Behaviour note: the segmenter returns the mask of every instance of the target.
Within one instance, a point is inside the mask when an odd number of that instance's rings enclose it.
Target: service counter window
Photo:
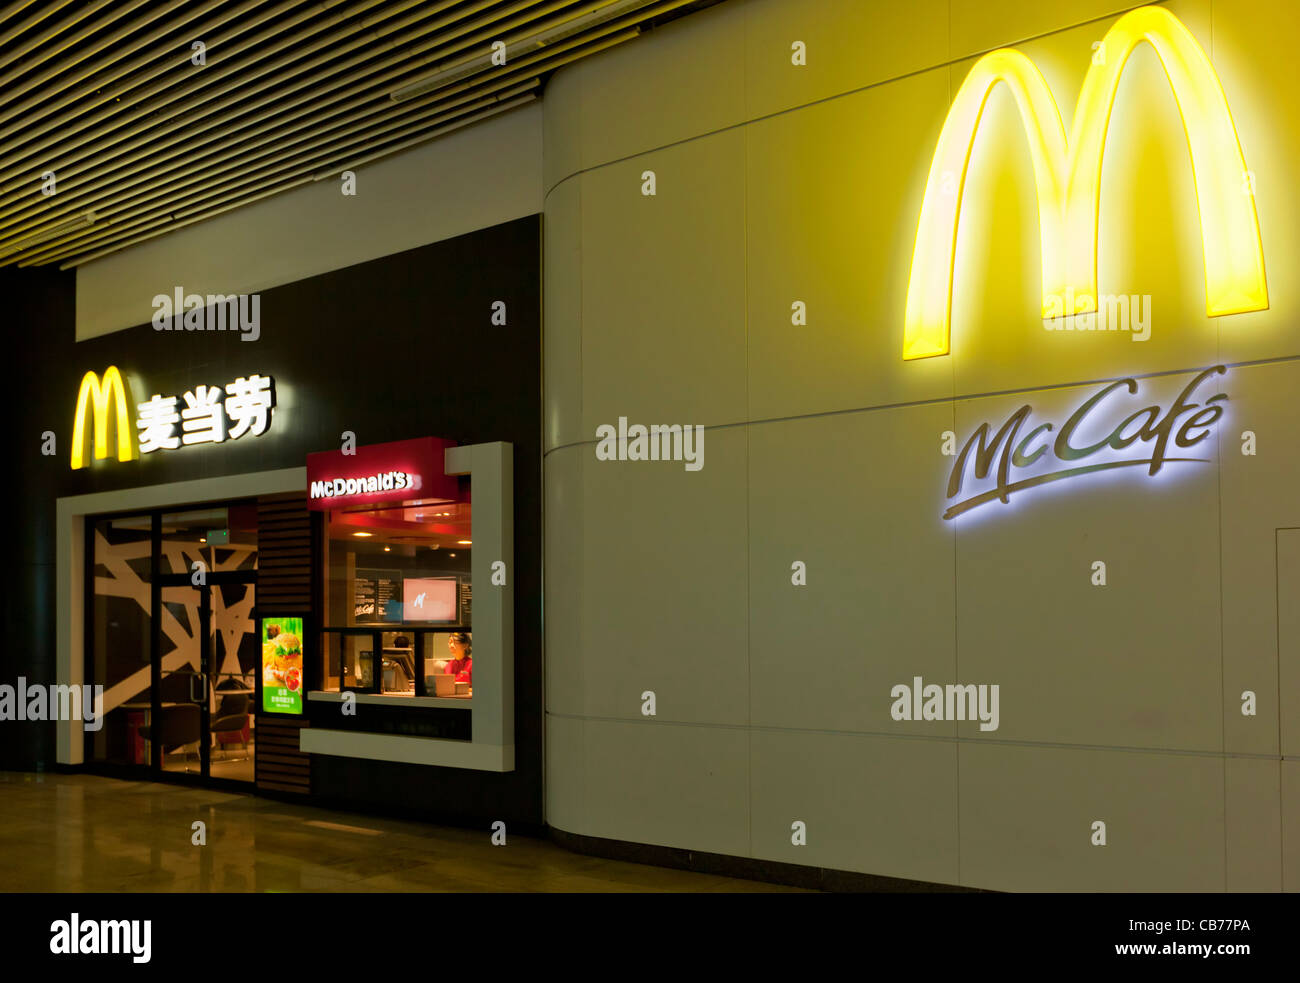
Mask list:
[[[489,442],[458,446],[444,438],[426,437],[310,454],[307,461],[308,505],[321,515],[315,573],[318,602],[313,637],[319,641],[308,654],[306,708],[311,725],[299,731],[300,749],[311,754],[505,772],[514,770],[514,551],[513,452],[509,443]],[[477,616],[473,609],[474,587],[478,588]]]
[[[355,692],[395,697],[435,698],[470,702],[473,692],[471,503],[467,481],[458,501],[414,501],[374,508],[358,507],[327,511],[325,522],[325,616],[321,634],[319,682],[323,692]]]

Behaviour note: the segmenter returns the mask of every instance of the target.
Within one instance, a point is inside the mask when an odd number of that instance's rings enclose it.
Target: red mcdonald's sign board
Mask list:
[[[455,501],[458,497],[458,478],[445,473],[444,455],[447,448],[455,446],[455,441],[432,436],[357,447],[352,454],[336,451],[312,453],[307,456],[308,506],[316,510],[335,509],[360,505],[378,506],[383,504],[414,500],[427,501]]]

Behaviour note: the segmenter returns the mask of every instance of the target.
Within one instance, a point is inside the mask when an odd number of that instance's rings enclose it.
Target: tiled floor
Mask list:
[[[120,781],[91,775],[0,773],[0,891],[128,892],[283,891],[401,892],[418,891],[489,892],[745,892],[794,890],[781,886],[582,856],[547,841],[514,835],[503,848],[490,845],[489,833],[345,814],[245,795],[157,783]],[[207,846],[192,845],[194,822],[206,823]]]

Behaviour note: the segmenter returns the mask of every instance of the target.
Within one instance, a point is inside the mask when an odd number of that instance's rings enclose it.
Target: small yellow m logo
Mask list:
[[[113,415],[117,441],[117,456],[119,461],[129,461],[137,457],[131,406],[127,385],[116,366],[110,366],[104,373],[102,381],[93,371],[88,371],[81,381],[76,404],[72,439],[71,468],[78,469],[86,467],[89,463],[86,452],[86,417],[89,412],[93,420],[94,459],[103,459],[109,455],[108,428],[110,410]]]
[[[995,84],[1008,84],[1028,136],[1037,185],[1041,239],[1043,316],[1087,314],[1097,309],[1097,234],[1103,153],[1112,106],[1125,65],[1139,43],[1150,43],[1161,62],[1183,119],[1200,211],[1208,317],[1268,309],[1268,297],[1263,256],[1254,197],[1241,191],[1248,177],[1238,137],[1224,93],[1205,52],[1178,19],[1162,7],[1141,7],[1122,16],[1106,34],[1083,82],[1068,142],[1058,108],[1041,74],[1026,56],[1007,48],[982,56],[963,82],[948,113],[933,158],[918,224],[905,313],[904,360],[949,354],[952,284],[959,216],[968,163],[985,104]]]

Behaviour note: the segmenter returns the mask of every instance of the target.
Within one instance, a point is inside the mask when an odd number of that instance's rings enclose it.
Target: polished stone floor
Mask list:
[[[90,775],[0,773],[0,891],[122,892],[293,891],[362,892],[743,892],[795,890],[781,886],[583,856],[543,840],[508,834],[507,846],[492,847],[487,830],[481,832],[346,814],[246,795],[158,783],[123,781]],[[194,822],[206,823],[207,846],[192,845]]]

